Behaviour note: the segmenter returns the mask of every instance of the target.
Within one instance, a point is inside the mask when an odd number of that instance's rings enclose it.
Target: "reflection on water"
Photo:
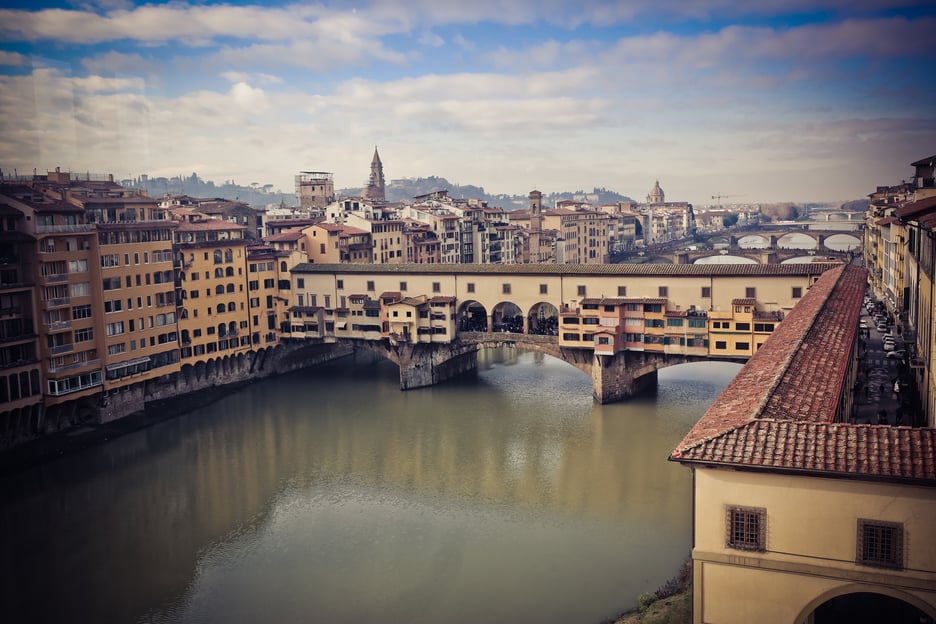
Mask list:
[[[504,350],[484,352],[479,372],[439,386],[403,393],[394,366],[365,358],[258,383],[208,407],[3,481],[0,521],[4,559],[1,582],[6,591],[8,621],[61,621],[75,618],[97,622],[357,622],[381,619],[391,622],[600,622],[633,604],[638,593],[655,589],[674,571],[690,550],[690,474],[665,457],[739,367],[729,364],[685,365],[661,371],[657,394],[603,407],[592,402],[590,379],[569,365],[537,354]]]

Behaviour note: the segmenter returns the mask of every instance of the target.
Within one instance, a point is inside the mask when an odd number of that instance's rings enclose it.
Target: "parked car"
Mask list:
[[[885,343],[882,349],[886,352],[892,352],[896,350],[895,344],[893,343]]]
[[[906,351],[902,349],[900,350],[892,350],[887,352],[886,357],[889,359],[904,359]]]

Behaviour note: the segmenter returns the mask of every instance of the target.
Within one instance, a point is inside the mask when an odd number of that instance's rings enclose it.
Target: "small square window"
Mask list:
[[[403,281],[401,281],[400,284],[400,291],[406,291],[407,289],[407,282]]]
[[[704,298],[711,298],[711,287],[706,286],[702,286],[704,287],[701,287],[701,297]]]
[[[666,286],[659,286],[658,289],[658,296],[661,297],[667,297],[668,295],[668,287]]]
[[[441,284],[438,282],[433,282],[432,285],[432,292],[437,293],[441,292]]]
[[[802,288],[800,287],[792,287],[792,298],[797,299],[802,297]]]
[[[511,294],[511,285],[508,283],[504,283],[502,286],[502,294]]]
[[[857,532],[857,543],[856,564],[897,569],[903,569],[903,525],[898,523],[858,519]]]
[[[546,284],[540,284],[539,289],[540,294],[548,294],[548,285]]]
[[[466,289],[468,293],[474,293],[475,291],[475,284],[473,283],[467,283],[467,285]]]
[[[343,289],[344,287],[343,283],[343,279],[340,279],[336,280],[336,285],[337,289]]]
[[[577,296],[582,297],[586,296],[586,286],[584,285],[578,285],[577,290]]]
[[[369,291],[374,291],[375,289],[374,281],[370,280],[369,279],[366,283],[367,289]]]
[[[766,509],[762,508],[742,507],[732,507],[727,507],[727,533],[726,546],[735,549],[764,552],[766,549]]]
[[[746,294],[745,295],[746,298],[756,298],[756,288],[752,287],[747,287],[745,290]]]
[[[626,286],[618,286],[617,289],[617,293],[618,297],[623,297],[627,296],[627,291]]]

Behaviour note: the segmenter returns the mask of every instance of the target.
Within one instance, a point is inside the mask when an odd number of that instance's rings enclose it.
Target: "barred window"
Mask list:
[[[762,552],[766,550],[766,509],[762,508],[740,507],[727,507],[727,533],[726,546],[730,548]]]
[[[857,534],[857,544],[856,563],[864,565],[899,569],[903,568],[903,525],[898,523],[858,519]]]

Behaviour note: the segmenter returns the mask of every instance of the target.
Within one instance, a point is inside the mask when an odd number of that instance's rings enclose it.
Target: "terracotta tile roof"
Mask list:
[[[736,276],[740,277],[759,276],[817,276],[836,267],[827,263],[755,264],[688,264],[684,265],[642,264],[512,264],[493,265],[475,264],[363,264],[301,263],[291,271],[301,273],[358,274],[364,273],[377,275],[397,273],[407,275],[440,274],[454,275],[465,274],[476,275],[480,274],[491,275],[511,274],[532,275],[638,276],[657,276],[661,277],[678,276]]]
[[[936,210],[936,196],[932,196],[918,201],[908,203],[894,211],[895,216],[903,220],[911,220],[918,215]]]
[[[242,231],[248,229],[244,226],[224,220],[214,219],[207,219],[202,221],[182,221],[178,222],[177,231],[181,232],[194,231]]]
[[[844,424],[838,411],[843,393],[852,390],[845,387],[866,280],[866,270],[843,265],[826,272],[810,289],[669,456],[671,460],[692,463],[729,465],[751,469],[806,472],[823,476],[844,475],[855,478],[925,481],[927,485],[936,485],[936,429]]]
[[[732,305],[743,305],[752,306],[756,305],[756,298],[738,298],[732,300]]]
[[[678,459],[682,461],[698,461],[715,464],[741,464],[749,467],[812,472],[852,477],[926,481],[936,485],[936,430],[927,428],[895,427],[887,425],[856,425],[840,423],[812,423],[770,419],[756,419],[748,425],[708,440],[684,452]]]
[[[454,303],[456,300],[456,298],[451,296],[434,296],[429,299],[429,303]]]
[[[300,229],[290,229],[264,237],[263,240],[267,242],[295,242],[304,237],[304,235]]]

